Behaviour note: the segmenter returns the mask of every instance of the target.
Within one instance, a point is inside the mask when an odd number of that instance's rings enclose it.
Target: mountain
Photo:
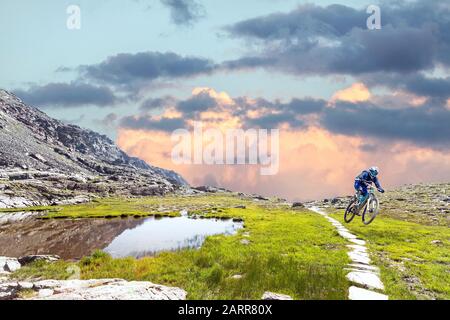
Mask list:
[[[4,90],[0,90],[0,207],[10,207],[34,204],[35,205],[66,202],[75,197],[80,201],[94,195],[103,196],[128,195],[133,196],[161,195],[183,189],[188,186],[187,182],[175,172],[152,166],[142,160],[129,156],[115,145],[109,138],[104,135],[56,120],[34,107],[27,105],[15,95]]]

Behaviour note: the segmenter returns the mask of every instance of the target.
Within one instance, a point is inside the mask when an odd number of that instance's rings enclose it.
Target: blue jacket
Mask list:
[[[369,183],[369,184],[373,182],[378,189],[382,188],[377,177],[372,177],[369,172],[365,170],[361,174],[357,176],[355,180]]]

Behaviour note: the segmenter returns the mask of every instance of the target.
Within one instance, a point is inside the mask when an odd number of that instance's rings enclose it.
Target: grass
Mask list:
[[[375,262],[381,268],[381,277],[386,287],[386,291],[391,299],[450,299],[450,229],[445,226],[431,226],[384,216],[382,212],[371,225],[365,227],[358,218],[345,226],[359,237],[366,240]],[[343,211],[338,212],[332,215],[343,223]],[[436,239],[443,243],[432,244]]]
[[[201,249],[162,253],[154,257],[139,259],[129,258],[115,259],[100,251],[77,262],[83,279],[100,278],[122,278],[128,280],[143,280],[165,285],[181,287],[187,291],[189,299],[260,299],[265,290],[290,295],[297,299],[346,299],[349,285],[345,277],[344,266],[349,262],[346,252],[345,242],[328,222],[318,215],[307,211],[298,211],[273,203],[259,204],[248,199],[227,195],[210,195],[204,196],[128,199],[104,199],[90,204],[62,207],[59,212],[50,213],[48,217],[104,217],[108,215],[144,215],[164,212],[168,214],[177,214],[181,208],[189,209],[193,213],[211,217],[237,217],[244,220],[245,228],[233,236],[218,236],[208,237]],[[15,273],[15,277],[22,279],[38,277],[42,278],[65,279],[71,275],[67,270],[70,262],[63,261],[55,264],[39,263],[24,267]],[[233,279],[232,275],[242,275],[241,279]],[[251,244],[245,245],[240,241],[249,240]],[[244,204],[246,208],[235,208]]]

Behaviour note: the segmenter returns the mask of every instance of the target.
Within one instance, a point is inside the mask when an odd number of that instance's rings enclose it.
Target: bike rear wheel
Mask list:
[[[366,204],[364,208],[364,211],[362,215],[362,220],[365,225],[368,225],[373,222],[374,218],[375,219],[379,212],[379,202],[377,198],[374,194],[370,194]]]
[[[358,200],[354,197],[349,204],[346,209],[344,216],[344,220],[346,223],[350,223],[354,218],[356,214],[358,202]]]

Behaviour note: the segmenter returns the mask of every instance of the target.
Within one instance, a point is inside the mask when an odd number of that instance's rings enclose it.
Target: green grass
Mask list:
[[[235,196],[223,195],[210,195],[206,196],[128,199],[122,201],[118,199],[107,199],[86,205],[64,207],[55,214],[68,217],[96,217],[114,214],[136,214],[142,215],[159,212],[162,205],[168,213],[178,213],[180,208],[187,208],[196,214],[201,214],[207,217],[238,217],[244,220],[245,228],[234,236],[218,236],[208,237],[201,249],[162,253],[157,256],[140,259],[129,258],[115,259],[104,253],[98,252],[77,262],[83,279],[98,278],[122,278],[128,280],[143,280],[165,285],[181,287],[187,291],[189,299],[260,299],[265,291],[287,294],[297,299],[347,299],[348,285],[343,268],[348,262],[346,243],[326,220],[316,214],[306,211],[296,211],[273,203],[262,205]],[[16,272],[15,276],[22,279],[33,277],[66,279],[69,275],[66,269],[70,262],[63,262],[56,264],[36,264],[25,267]],[[240,242],[246,238],[251,244],[245,245]],[[236,274],[242,275],[242,279],[231,279]],[[233,208],[238,205],[245,205],[246,209]]]
[[[391,299],[450,299],[450,229],[445,226],[430,226],[412,222],[404,221],[384,216],[382,211],[371,225],[365,227],[358,216],[352,223],[345,225],[351,231],[361,238],[366,240],[375,262],[381,269],[381,277],[386,287],[387,292]],[[332,215],[343,223],[343,211]],[[443,244],[431,244],[435,240],[440,240]]]

